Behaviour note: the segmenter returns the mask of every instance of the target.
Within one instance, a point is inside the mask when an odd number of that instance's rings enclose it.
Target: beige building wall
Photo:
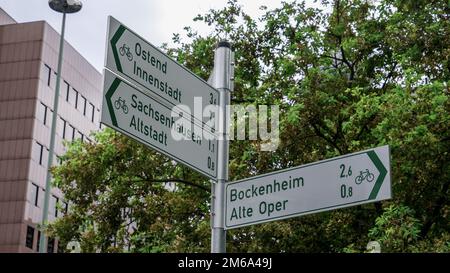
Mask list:
[[[36,252],[38,245],[38,232],[35,225],[41,221],[50,136],[53,103],[56,80],[56,75],[59,41],[59,34],[44,21],[4,25],[0,26],[0,252]],[[69,141],[80,138],[84,141],[92,141],[89,133],[99,130],[102,75],[91,65],[67,42],[65,43],[56,132],[55,155],[61,155],[66,151],[62,143],[63,139]],[[64,209],[56,210],[56,202],[65,209],[66,203],[59,189],[54,188],[51,193],[49,212],[49,221],[64,215]],[[54,252],[56,250],[56,243],[51,243]],[[54,158],[55,165],[59,159]],[[0,8],[0,19],[3,12]]]
[[[12,24],[17,23],[12,17],[8,14],[0,7],[0,25]]]

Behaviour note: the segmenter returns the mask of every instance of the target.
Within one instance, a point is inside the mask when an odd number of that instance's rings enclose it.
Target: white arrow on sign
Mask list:
[[[207,126],[214,127],[213,118],[209,116],[202,116],[202,110],[209,105],[219,105],[219,94],[217,90],[212,87],[206,82],[186,68],[169,57],[151,44],[122,24],[114,18],[110,16],[109,21],[107,45],[106,68],[121,76],[126,79],[138,84],[148,90],[173,106],[184,105],[188,106],[191,112],[199,111],[200,115],[194,115],[194,118],[200,122],[207,124]],[[199,103],[194,103],[196,99]]]
[[[184,117],[181,112],[172,112],[172,108],[160,103],[145,92],[134,87],[119,77],[114,75],[109,70],[104,70],[104,91],[102,113],[102,122],[112,128],[170,157],[175,160],[188,166],[213,179],[217,179],[217,139],[215,135],[210,132],[210,128],[205,129],[191,122],[190,117]]]
[[[391,198],[390,159],[389,146],[384,146],[351,154],[292,168],[229,183],[226,186],[226,202],[225,225],[226,229],[234,228],[308,214],[373,202]]]

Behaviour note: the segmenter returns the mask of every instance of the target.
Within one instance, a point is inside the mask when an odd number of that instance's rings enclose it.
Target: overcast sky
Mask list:
[[[208,33],[209,29],[203,24],[195,23],[191,20],[198,14],[203,14],[212,8],[223,8],[226,4],[227,0],[82,0],[83,6],[82,11],[67,16],[66,27],[66,40],[70,43],[92,64],[101,72],[104,62],[104,57],[107,21],[107,16],[111,15],[142,36],[155,46],[159,46],[163,43],[171,43],[172,33],[183,33],[183,27],[192,26],[201,33]],[[62,15],[50,9],[48,5],[48,0],[0,0],[0,6],[18,22],[25,22],[41,20],[45,20],[60,33]],[[280,7],[281,0],[241,0],[240,2],[246,12],[253,16],[260,16],[259,6],[264,5],[270,8]]]

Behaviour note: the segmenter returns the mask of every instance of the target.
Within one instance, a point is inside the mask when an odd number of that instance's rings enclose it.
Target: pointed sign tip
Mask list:
[[[369,196],[368,200],[372,200],[376,198],[381,187],[385,179],[387,172],[387,170],[375,152],[375,151],[371,150],[373,151],[368,151],[367,154],[372,161],[379,172],[379,175],[371,192]]]

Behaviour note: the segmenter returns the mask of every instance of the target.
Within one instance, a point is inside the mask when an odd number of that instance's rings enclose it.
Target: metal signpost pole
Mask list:
[[[64,43],[65,23],[67,13],[73,13],[77,12],[81,9],[82,5],[80,1],[75,1],[67,2],[67,0],[49,0],[49,6],[55,11],[63,13],[62,26],[59,48],[57,75],[53,108],[53,112],[51,129],[49,150],[46,179],[45,193],[44,200],[44,204],[42,214],[42,226],[47,225],[48,216],[48,212],[49,200],[51,188],[51,176],[50,169],[53,163],[55,140],[56,126],[58,111],[58,105],[60,89],[60,85],[62,65]],[[41,232],[39,251],[41,253],[45,253],[45,237],[44,232]]]
[[[214,70],[212,80],[212,84],[220,93],[220,101],[218,115],[218,126],[217,130],[218,138],[218,166],[217,183],[213,182],[211,188],[211,216],[212,220],[211,235],[211,253],[226,253],[226,232],[224,229],[225,203],[225,185],[228,180],[229,141],[228,133],[229,115],[227,108],[230,103],[230,93],[232,90],[233,65],[231,45],[226,40],[218,43],[215,53],[214,64]]]
[[[53,163],[53,159],[55,139],[56,124],[58,109],[58,102],[60,90],[60,78],[62,62],[63,47],[64,39],[64,33],[65,25],[66,13],[63,13],[62,29],[61,33],[58,62],[57,75],[55,95],[54,98],[53,111],[50,141],[49,153],[47,166],[48,170],[46,176],[46,183],[45,192],[42,221],[42,225],[45,225],[47,223],[48,213],[49,200],[51,188],[51,174],[50,169]],[[44,232],[41,232],[39,252],[45,253],[45,239]]]

